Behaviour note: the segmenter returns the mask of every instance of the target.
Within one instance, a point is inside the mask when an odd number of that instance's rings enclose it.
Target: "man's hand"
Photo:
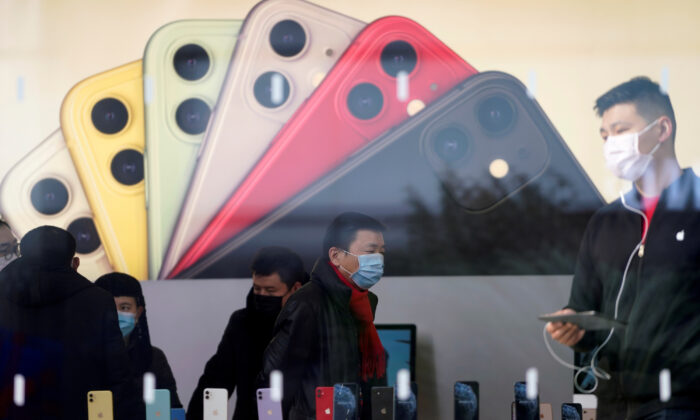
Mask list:
[[[580,341],[585,333],[586,332],[575,324],[559,322],[550,322],[546,324],[546,329],[553,339],[562,344],[569,346],[574,346]],[[574,310],[568,308],[549,314],[552,315],[576,314]]]

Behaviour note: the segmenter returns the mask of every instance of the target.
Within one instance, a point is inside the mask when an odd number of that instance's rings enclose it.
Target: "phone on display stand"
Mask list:
[[[575,403],[563,403],[561,406],[561,416],[562,420],[583,420],[583,409],[581,404]]]
[[[514,394],[515,400],[512,406],[515,420],[540,420],[540,409],[539,396],[535,399],[527,399],[527,386],[525,381],[519,381],[514,383]]]
[[[203,405],[204,411],[203,416],[203,420],[228,420],[227,417],[228,392],[226,389],[214,388],[206,388],[203,392],[204,398]]]
[[[334,387],[316,387],[316,420],[333,420],[333,401]]]
[[[170,410],[171,420],[186,420],[186,414],[185,409],[181,408],[173,408]]]
[[[209,278],[226,271],[232,278],[249,276],[249,262],[260,248],[270,243],[294,249],[310,267],[317,258],[317,240],[342,208],[372,215],[386,225],[385,242],[393,244],[386,252],[385,276],[452,275],[533,275],[569,273],[573,271],[584,231],[590,217],[603,203],[603,199],[536,101],[529,96],[526,87],[513,76],[499,72],[485,72],[471,76],[411,118],[373,141],[326,176],[202,261],[193,277]],[[524,247],[521,238],[543,238]],[[523,223],[523,214],[527,214],[528,223]]]
[[[371,406],[372,420],[394,420],[395,398],[395,392],[394,387],[372,387],[371,392]]]
[[[74,86],[65,97],[60,112],[61,126],[65,140],[94,216],[95,224],[112,267],[117,271],[127,273],[140,280],[148,279],[147,238],[143,156],[144,140],[142,61],[138,60],[87,78]]]
[[[354,383],[343,383],[341,384],[335,384],[333,388],[333,420],[358,420],[360,415],[359,398],[359,386]]]
[[[258,420],[283,420],[281,401],[272,401],[270,388],[262,388],[257,390],[257,398]]]
[[[196,158],[211,112],[215,105],[228,68],[242,20],[188,19],[169,23],[159,28],[150,38],[146,46],[143,58],[146,179],[146,193],[147,201],[149,278],[154,279],[158,278],[162,262],[196,163]]]
[[[114,416],[113,411],[113,400],[111,391],[90,391],[87,393],[88,415],[88,420],[113,420]]]
[[[156,389],[154,401],[150,404],[146,403],[146,420],[170,420],[171,414],[170,391],[167,389]]]
[[[397,395],[395,401],[396,402],[395,411],[395,420],[417,420],[417,394],[418,390],[417,387],[417,383],[411,381],[411,392],[409,398],[405,400],[399,399]]]
[[[93,214],[60,129],[57,129],[11,168],[2,180],[0,187],[0,212],[17,238],[21,239],[27,232],[38,226],[49,225],[65,229],[72,234],[76,241],[76,253],[80,260],[79,273],[93,281],[102,275],[113,271],[95,226]]]
[[[479,384],[475,381],[457,381],[454,386],[454,420],[479,420]]]
[[[245,18],[219,98],[198,153],[198,160],[161,271],[164,277],[175,274],[188,264],[184,256],[267,148],[275,135],[317,86],[365,24],[355,19],[309,2],[297,0],[266,0],[257,4]]]

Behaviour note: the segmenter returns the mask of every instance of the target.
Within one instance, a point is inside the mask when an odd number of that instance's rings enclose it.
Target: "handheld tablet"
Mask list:
[[[547,322],[563,322],[576,324],[583,329],[592,331],[595,330],[607,330],[613,328],[625,328],[626,324],[622,322],[608,318],[604,314],[594,311],[587,311],[571,314],[552,315],[548,314],[538,316],[538,319]]]

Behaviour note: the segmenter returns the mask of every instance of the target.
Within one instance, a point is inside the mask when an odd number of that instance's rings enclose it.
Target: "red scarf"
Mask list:
[[[380,378],[386,375],[386,361],[385,352],[373,321],[373,316],[369,299],[368,291],[360,289],[342,275],[334,265],[329,262],[338,277],[344,284],[350,288],[352,293],[349,304],[351,312],[356,320],[359,324],[358,338],[359,348],[362,358],[361,369],[361,377],[365,381],[372,377]]]

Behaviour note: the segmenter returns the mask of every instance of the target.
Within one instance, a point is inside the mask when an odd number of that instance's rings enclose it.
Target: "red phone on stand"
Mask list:
[[[333,420],[333,387],[316,387],[316,420]]]
[[[468,77],[477,73],[475,69],[419,24],[407,18],[392,16],[378,19],[367,26],[355,39],[313,94],[297,111],[271,142],[270,147],[184,256],[168,277],[189,277],[188,273],[183,271],[269,213],[335,167],[385,131],[397,125]]]

